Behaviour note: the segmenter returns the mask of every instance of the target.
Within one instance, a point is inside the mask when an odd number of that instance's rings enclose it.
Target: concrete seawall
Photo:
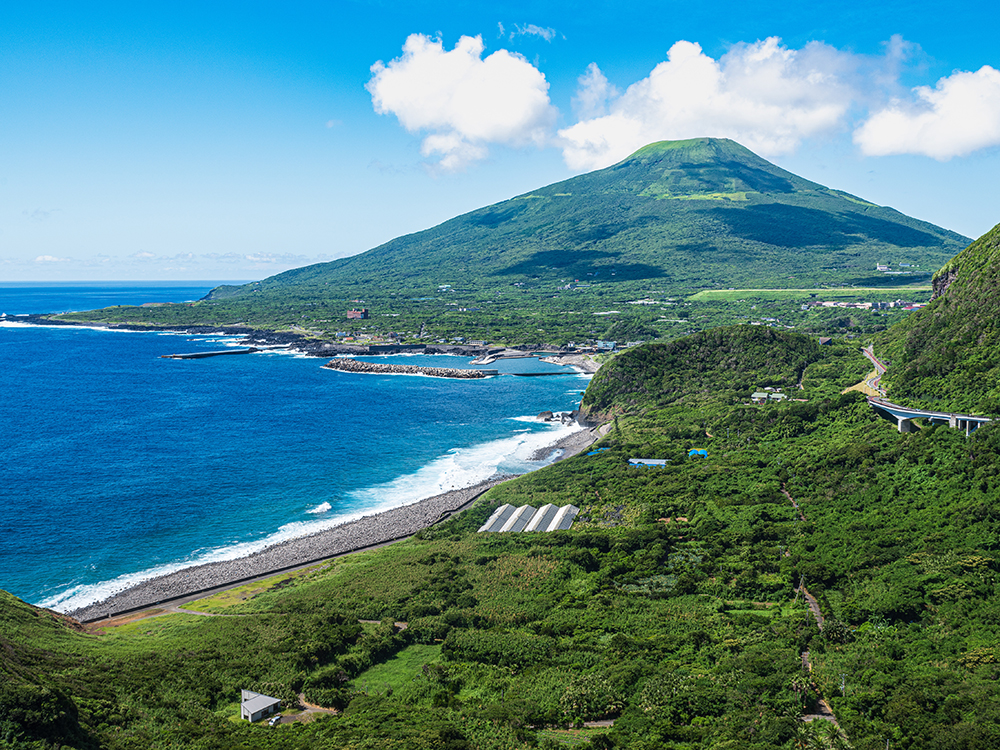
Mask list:
[[[232,349],[202,352],[185,353],[161,355],[161,358],[178,359],[199,359],[220,356],[255,353],[261,350],[253,346],[248,348]]]

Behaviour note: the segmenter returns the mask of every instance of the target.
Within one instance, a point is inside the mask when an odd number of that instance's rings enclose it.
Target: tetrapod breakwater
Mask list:
[[[478,379],[498,375],[498,370],[476,370],[418,366],[369,362],[346,358],[336,358],[323,365],[324,367],[345,372],[371,374],[398,374],[421,375],[446,378],[471,379]]]

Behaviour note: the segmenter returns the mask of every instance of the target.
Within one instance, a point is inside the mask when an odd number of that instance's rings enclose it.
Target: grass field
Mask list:
[[[356,678],[355,684],[371,692],[384,692],[387,687],[397,691],[414,679],[421,671],[424,665],[441,662],[442,645],[413,644],[405,648],[386,662],[371,667]]]
[[[931,285],[913,285],[900,287],[870,288],[857,287],[839,288],[786,289],[746,289],[704,290],[688,297],[687,301],[698,302],[734,300],[748,298],[783,300],[790,299],[805,299],[813,296],[822,299],[869,297],[874,295],[892,297],[927,293],[931,291]]]

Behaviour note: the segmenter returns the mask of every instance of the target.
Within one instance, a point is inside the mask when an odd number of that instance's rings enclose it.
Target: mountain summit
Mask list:
[[[499,285],[592,280],[625,289],[655,281],[659,289],[683,291],[716,287],[803,287],[821,284],[885,284],[885,276],[874,269],[883,262],[917,275],[940,266],[969,242],[967,238],[848,194],[813,183],[777,167],[729,139],[701,138],[650,144],[614,166],[582,175],[460,216],[424,231],[398,238],[360,255],[288,271],[252,285],[219,288],[210,295],[211,300],[300,286],[299,292],[321,284],[326,295],[367,296],[432,289],[443,283],[478,290]]]

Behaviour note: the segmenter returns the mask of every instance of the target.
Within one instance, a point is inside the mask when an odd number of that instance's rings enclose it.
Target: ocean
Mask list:
[[[126,584],[191,565],[242,556],[277,542],[483,480],[497,473],[523,473],[545,464],[527,460],[535,451],[557,440],[570,429],[537,421],[538,412],[576,409],[590,376],[570,372],[562,377],[518,378],[504,373],[567,370],[531,358],[495,363],[502,375],[482,380],[454,380],[416,376],[352,374],[321,369],[325,360],[272,350],[246,355],[190,360],[161,359],[161,354],[215,350],[238,343],[228,337],[17,325],[17,314],[90,309],[105,305],[198,299],[214,284],[0,285],[0,382],[0,587],[31,603],[66,612],[99,600]],[[364,359],[469,368],[469,357],[400,355]]]

